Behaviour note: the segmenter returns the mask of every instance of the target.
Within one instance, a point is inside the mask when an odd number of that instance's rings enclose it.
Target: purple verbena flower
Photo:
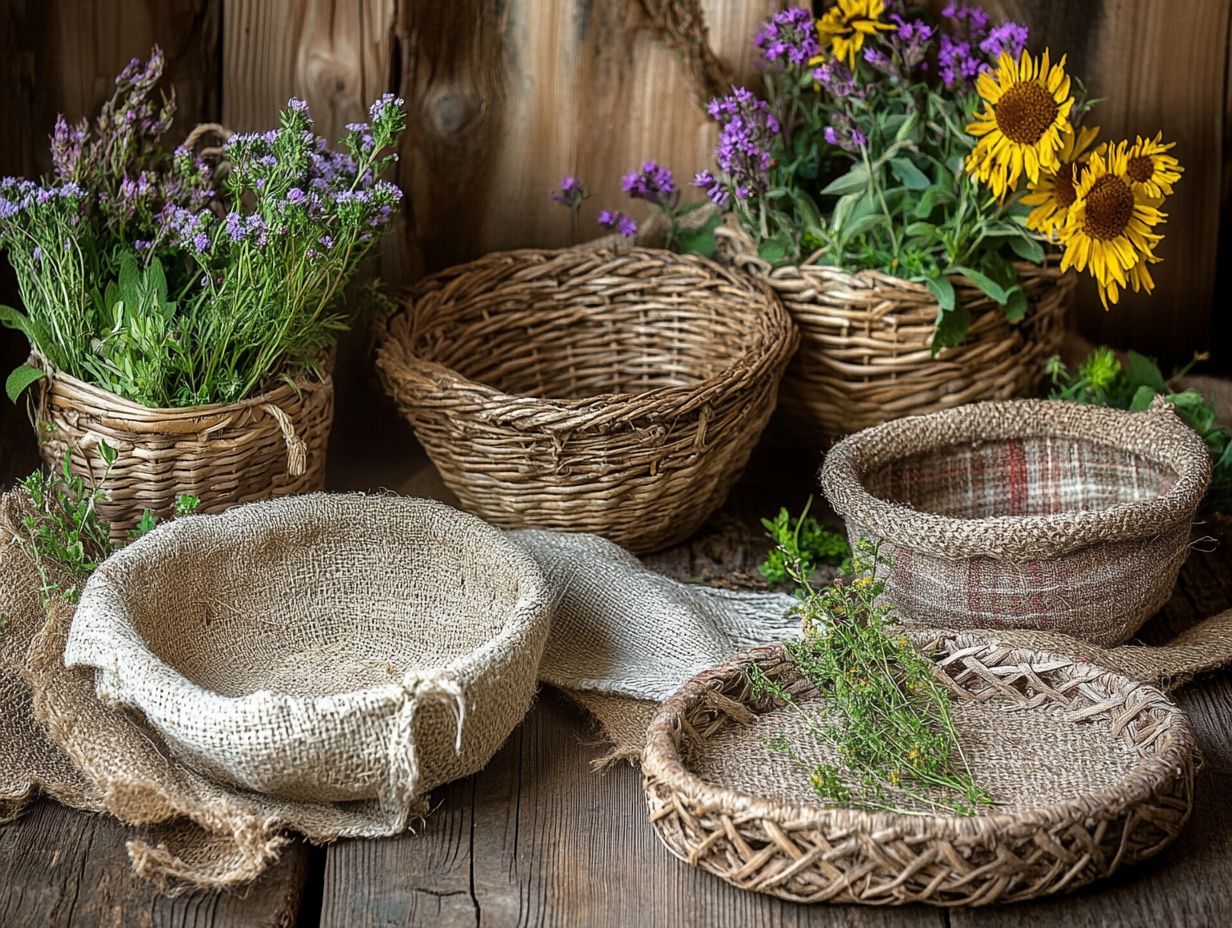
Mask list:
[[[622,182],[622,189],[634,199],[642,199],[659,206],[672,207],[679,201],[680,192],[676,186],[672,172],[668,168],[653,161],[645,161],[639,170],[633,170],[624,175]]]
[[[721,181],[708,170],[701,170],[696,173],[693,182],[694,186],[705,191],[710,200],[721,208],[725,208],[731,200]]]
[[[1015,60],[1019,58],[1028,41],[1029,35],[1027,27],[1017,23],[1006,21],[993,28],[979,45],[980,50],[985,53],[991,61],[996,61],[1003,51],[1009,53]]]
[[[570,175],[562,178],[557,189],[549,191],[549,197],[556,202],[571,209],[577,209],[588,196],[586,189],[577,177]]]
[[[636,235],[638,228],[636,221],[622,211],[603,210],[599,214],[597,220],[599,225],[611,231],[618,231],[620,235],[626,238],[631,238]]]
[[[754,38],[754,43],[761,52],[762,61],[768,70],[784,70],[790,66],[802,66],[821,52],[811,11],[803,7],[792,7],[775,14],[761,25]]]
[[[756,98],[747,88],[734,87],[728,96],[712,100],[708,106],[708,113],[721,124],[719,140],[715,149],[716,162],[728,186],[741,188],[756,193],[764,192],[769,186],[769,172],[774,163],[772,148],[781,130],[778,120],[770,111],[767,102]]]

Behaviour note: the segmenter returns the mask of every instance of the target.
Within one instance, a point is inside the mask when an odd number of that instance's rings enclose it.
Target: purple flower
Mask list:
[[[303,190],[297,187],[293,187],[288,190],[286,198],[288,203],[295,204],[300,204],[307,198]]]
[[[1009,53],[1015,60],[1019,58],[1028,41],[1029,33],[1027,27],[1017,23],[1006,21],[993,28],[984,40],[980,42],[979,47],[992,61],[996,61],[1003,51]]]
[[[76,175],[80,161],[88,123],[83,119],[75,126],[70,126],[62,116],[58,116],[52,133],[50,146],[53,171],[59,179],[67,179]]]
[[[134,241],[135,250],[142,251],[148,250],[153,247],[153,243],[148,240],[138,239]]]
[[[622,182],[623,190],[635,199],[641,199],[660,206],[673,206],[678,202],[680,193],[676,186],[672,172],[667,168],[654,161],[645,161],[639,170],[633,170],[624,175]]]
[[[32,253],[33,258],[41,263],[43,256],[43,252],[41,246],[35,246]]]
[[[369,115],[372,123],[379,123],[395,115],[403,109],[405,104],[402,98],[392,93],[386,92],[369,107]]]
[[[588,194],[583,184],[574,175],[563,177],[557,189],[549,191],[549,197],[559,204],[574,209],[579,208],[583,200],[587,198]]]
[[[837,146],[839,143],[839,137],[836,129],[832,126],[826,126],[823,132],[824,139],[828,144]]]
[[[239,242],[243,240],[246,232],[243,218],[237,211],[230,211],[226,217],[225,222],[225,229],[232,242]]]
[[[863,59],[876,70],[886,74],[895,73],[896,70],[893,65],[889,56],[883,51],[870,45],[863,50]]]
[[[964,35],[977,44],[986,35],[989,23],[989,16],[980,6],[972,6],[951,2],[944,7],[941,12],[942,18],[949,21],[950,27],[954,32]]]
[[[614,211],[604,210],[599,213],[597,220],[599,225],[611,231],[618,231],[624,238],[631,238],[636,235],[638,228],[636,221],[622,211]]]
[[[857,86],[853,72],[844,64],[840,61],[834,60],[823,64],[814,70],[812,76],[829,95],[837,99],[843,99],[849,97],[864,97],[864,91]]]
[[[199,253],[203,252],[209,247],[209,238],[207,234],[203,232],[199,232],[193,237],[192,242],[194,249]]]
[[[927,55],[936,31],[933,27],[919,19],[908,21],[896,14],[892,17],[899,25],[893,37],[892,42],[905,70],[909,72],[922,64]]]
[[[780,125],[764,100],[757,99],[749,90],[735,86],[727,97],[712,100],[708,106],[709,115],[721,123],[720,135],[715,151],[715,159],[727,185],[756,193],[764,192],[769,186],[769,172],[774,163],[772,149],[780,132]]]
[[[790,66],[802,66],[821,52],[811,11],[803,7],[793,7],[777,13],[763,23],[755,35],[754,44],[761,51],[762,61],[768,70],[784,70]]]
[[[973,53],[969,42],[953,40],[949,35],[942,34],[938,56],[939,73],[945,86],[951,87],[958,83],[972,81],[982,71],[989,67],[987,61]]]
[[[708,197],[720,208],[726,208],[730,200],[729,196],[721,181],[708,170],[701,170],[696,173],[693,182],[694,186],[705,191]]]

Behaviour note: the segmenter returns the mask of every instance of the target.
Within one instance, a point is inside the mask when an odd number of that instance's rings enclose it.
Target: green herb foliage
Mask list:
[[[1203,438],[1211,454],[1213,466],[1212,480],[1203,507],[1206,512],[1232,513],[1232,432],[1218,423],[1216,409],[1209,399],[1193,389],[1178,389],[1180,380],[1206,355],[1196,355],[1194,361],[1165,378],[1156,361],[1130,350],[1124,365],[1110,348],[1102,347],[1094,351],[1072,372],[1057,355],[1047,362],[1046,370],[1053,383],[1050,398],[1138,411],[1147,409],[1156,396],[1162,396],[1173,405],[1180,417]]]
[[[86,581],[100,563],[115,551],[108,524],[99,516],[97,505],[117,456],[115,449],[101,441],[98,449],[106,468],[93,487],[71,470],[71,452],[66,452],[60,471],[49,473],[39,470],[18,481],[18,486],[29,495],[35,511],[22,520],[40,573],[43,599],[58,595],[71,602],[76,602]],[[157,517],[148,509],[143,512],[138,526],[128,534],[131,541],[141,537],[157,526]],[[175,517],[194,514],[201,502],[196,496],[184,495],[176,498]]]
[[[969,816],[993,800],[976,784],[958,740],[950,711],[950,697],[933,662],[910,642],[892,631],[892,608],[877,602],[885,588],[876,571],[886,563],[871,543],[862,539],[855,548],[849,577],[819,590],[812,588],[796,561],[789,570],[800,589],[796,612],[802,623],[803,637],[785,646],[798,671],[818,690],[819,699],[805,703],[796,700],[780,680],[772,679],[754,663],[745,668],[755,697],[772,696],[789,706],[805,720],[812,743],[797,743],[782,734],[770,739],[767,745],[803,771],[819,799],[841,806],[908,813],[940,811]],[[822,742],[837,748],[839,764],[817,763],[814,758]]]
[[[827,528],[808,513],[813,503],[811,496],[799,517],[793,519],[786,507],[781,508],[775,519],[762,519],[761,523],[775,546],[769,553],[759,568],[766,580],[774,585],[789,581],[792,566],[799,563],[802,574],[810,577],[820,565],[840,567],[850,556],[850,548],[843,534]]]

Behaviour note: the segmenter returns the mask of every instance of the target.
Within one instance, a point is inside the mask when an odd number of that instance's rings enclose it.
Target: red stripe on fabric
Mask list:
[[[1006,449],[1010,495],[1009,515],[1025,515],[1029,495],[1027,484],[1028,479],[1025,448],[1021,441],[1012,441],[1007,443]]]

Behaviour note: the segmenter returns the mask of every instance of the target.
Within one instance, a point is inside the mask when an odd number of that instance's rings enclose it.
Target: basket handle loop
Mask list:
[[[401,683],[402,701],[393,719],[388,744],[387,782],[382,797],[382,805],[399,816],[401,830],[418,796],[421,781],[420,758],[414,735],[414,720],[420,706],[429,702],[436,702],[451,710],[455,720],[455,752],[461,754],[466,707],[464,694],[458,682],[438,672],[413,670],[405,675]]]
[[[303,475],[307,468],[307,444],[296,435],[295,429],[290,417],[287,413],[275,404],[267,403],[259,407],[276,421],[282,433],[287,450],[287,468],[290,475],[296,477]]]

